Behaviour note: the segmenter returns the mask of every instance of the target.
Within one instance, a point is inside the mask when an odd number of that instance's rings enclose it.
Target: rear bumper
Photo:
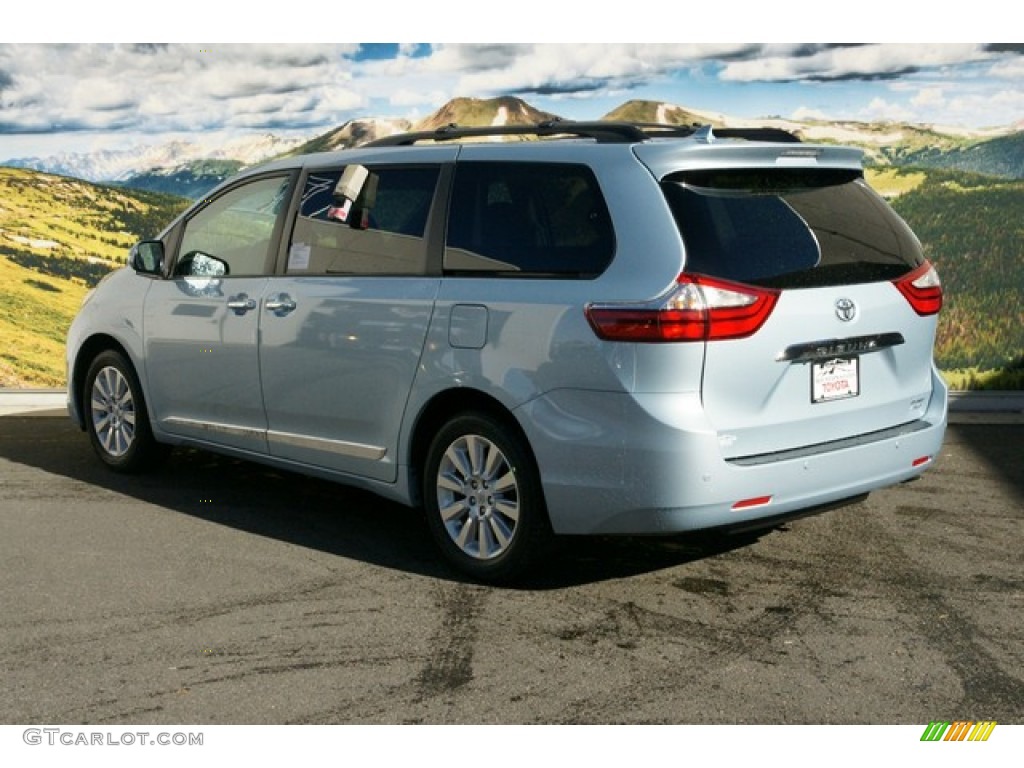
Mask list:
[[[938,456],[946,427],[947,390],[935,374],[932,399],[922,418],[894,429],[794,451],[730,461],[721,457],[718,435],[706,421],[698,394],[646,395],[562,390],[520,408],[520,419],[536,453],[553,529],[562,534],[662,534],[746,524],[832,504],[914,478],[930,467]],[[653,414],[672,412],[671,425]]]

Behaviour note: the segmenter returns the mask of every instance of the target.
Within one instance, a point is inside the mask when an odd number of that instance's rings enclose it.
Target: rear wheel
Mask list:
[[[424,502],[431,531],[446,558],[465,573],[484,581],[509,581],[523,574],[549,538],[549,528],[537,471],[525,443],[516,430],[485,413],[468,413],[454,418],[444,425],[434,439],[427,454],[424,470]]]
[[[114,470],[122,472],[136,472],[149,468],[163,455],[164,450],[153,438],[140,385],[132,367],[120,352],[107,349],[94,359],[86,375],[84,394],[84,409],[87,431],[94,449],[101,460]]]

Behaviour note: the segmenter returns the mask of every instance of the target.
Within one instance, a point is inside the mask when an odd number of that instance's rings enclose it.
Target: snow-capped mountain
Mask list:
[[[141,173],[178,168],[200,160],[234,160],[244,167],[284,153],[303,143],[303,138],[284,138],[266,133],[238,137],[219,144],[208,144],[204,142],[178,140],[155,145],[135,145],[117,150],[105,150],[89,153],[63,153],[43,158],[34,157],[5,160],[2,164],[14,167],[21,167],[98,182],[116,182],[126,180]]]
[[[390,118],[366,117],[348,121],[340,126],[318,135],[291,149],[287,154],[298,155],[345,149],[394,134],[409,131],[413,125],[405,118]]]
[[[350,148],[393,133],[411,130],[430,130],[453,123],[464,126],[500,125],[541,122],[558,118],[516,97],[504,96],[488,99],[456,97],[420,121],[398,117],[358,117],[322,133],[293,139],[262,133],[232,138],[220,135],[82,154],[62,154],[44,158],[0,159],[0,164],[76,177],[94,182],[108,182],[197,198],[240,168],[276,157]],[[744,118],[657,101],[630,100],[598,119],[691,125],[708,124],[718,127],[770,127],[786,129],[806,141],[852,144],[863,148],[870,163],[906,165],[914,162],[936,167],[951,167],[1013,178],[1024,177],[1022,122],[1014,126],[978,131],[889,122],[834,121],[811,115],[800,118]]]

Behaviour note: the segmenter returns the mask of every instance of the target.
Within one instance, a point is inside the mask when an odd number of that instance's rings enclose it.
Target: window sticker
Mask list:
[[[288,265],[287,267],[289,271],[296,270],[306,270],[309,268],[311,249],[310,245],[303,243],[293,243],[290,248],[289,253]]]

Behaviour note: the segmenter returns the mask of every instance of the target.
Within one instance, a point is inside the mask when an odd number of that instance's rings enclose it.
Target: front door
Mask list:
[[[277,175],[257,178],[231,188],[202,207],[186,221],[170,279],[155,282],[147,294],[144,318],[148,383],[151,402],[160,429],[172,434],[257,453],[266,453],[266,423],[259,372],[258,346],[260,309],[276,253],[282,215],[287,205],[290,177]]]

